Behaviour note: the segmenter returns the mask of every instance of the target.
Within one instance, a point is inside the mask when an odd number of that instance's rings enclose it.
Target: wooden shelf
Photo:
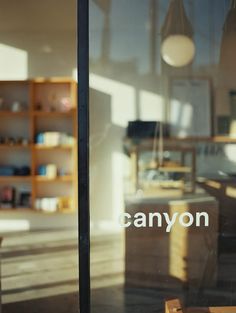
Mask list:
[[[21,208],[11,208],[7,209],[3,208],[0,208],[0,214],[3,213],[29,213],[45,215],[57,215],[68,214],[72,214],[76,212],[77,211],[73,209],[66,211],[66,210],[64,211],[48,212],[40,210],[38,210],[31,208],[23,208],[19,207]]]
[[[212,137],[189,137],[183,138],[173,137],[163,138],[164,143],[191,143],[191,144],[203,142],[216,143],[236,143],[236,137],[224,136],[214,136]],[[154,139],[155,138],[125,138],[124,140],[124,144],[131,145],[140,145],[143,143],[153,143]],[[155,139],[158,140],[158,139],[159,138]]]
[[[52,77],[48,78],[42,77],[38,77],[33,79],[33,82],[37,84],[49,84],[56,83],[60,84],[60,83],[64,84],[69,83],[67,84],[76,83],[75,80],[69,77],[61,77],[63,78],[57,77]]]
[[[180,142],[193,143],[202,142],[219,143],[236,143],[236,137],[224,136],[214,136],[212,137],[195,137],[179,138],[173,137],[164,139],[164,141],[170,142],[173,141]]]
[[[160,167],[156,169],[163,172],[168,172],[183,173],[191,173],[192,169],[189,167],[183,167],[179,166],[181,167]]]
[[[53,178],[49,178],[45,176],[35,176],[35,180],[38,182],[42,183],[57,182],[71,182],[73,181],[73,177],[69,175],[65,175],[67,176],[61,176]]]
[[[64,145],[52,146],[40,144],[36,144],[32,146],[34,147],[33,148],[37,150],[61,150],[59,149],[64,150],[70,150],[75,146],[73,145]]]
[[[33,211],[32,209],[33,213],[37,214],[50,215],[59,215],[72,214],[76,212],[76,210],[69,209],[64,211],[58,211],[52,212],[40,210],[33,209]]]
[[[213,137],[212,140],[213,142],[218,143],[236,143],[236,137],[229,137],[219,136],[215,136],[217,137]]]
[[[0,144],[0,149],[27,149],[31,148],[32,145],[30,144],[26,145],[16,144]]]
[[[14,212],[18,213],[27,212],[31,212],[35,211],[31,208],[17,207],[15,208],[10,208],[8,209],[4,208],[0,208],[0,213],[10,213]]]
[[[3,84],[8,84],[12,85],[17,84],[29,84],[30,82],[30,80],[28,79],[24,80],[0,80],[0,85]]]
[[[30,182],[32,177],[33,176],[0,176],[0,182],[3,183],[18,182]]]
[[[45,111],[33,111],[33,115],[39,117],[61,117],[72,116],[75,112],[75,110],[71,109],[73,110],[67,111],[49,111],[51,112]]]
[[[140,171],[144,171],[153,170],[163,172],[167,172],[172,173],[170,172],[177,173],[191,173],[191,171],[192,171],[190,167],[178,166],[163,166],[159,167],[157,166],[153,167],[149,166],[145,166],[140,168]]]
[[[0,117],[14,117],[12,116],[17,117],[22,117],[29,116],[29,111],[21,111],[17,112],[7,111],[0,111]]]

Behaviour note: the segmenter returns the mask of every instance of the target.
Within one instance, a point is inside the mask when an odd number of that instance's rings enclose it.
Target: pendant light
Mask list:
[[[232,83],[235,83],[236,77],[236,0],[233,0],[231,3],[230,9],[227,15],[225,23],[223,29],[223,33],[221,45],[220,58],[220,80],[222,83],[226,83],[228,85]]]
[[[162,37],[161,54],[164,61],[169,65],[175,67],[182,67],[187,65],[191,63],[194,57],[195,53],[195,45],[193,41],[193,32],[191,24],[187,17],[184,6],[183,0],[170,0],[170,4],[168,10],[162,29]]]

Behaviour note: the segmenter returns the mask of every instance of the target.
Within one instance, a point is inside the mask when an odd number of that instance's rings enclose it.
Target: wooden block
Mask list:
[[[165,313],[186,313],[182,306],[182,305],[179,299],[173,299],[175,300],[166,301],[165,306]]]

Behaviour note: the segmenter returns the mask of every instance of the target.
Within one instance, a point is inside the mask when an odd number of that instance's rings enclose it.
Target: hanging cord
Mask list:
[[[208,0],[208,10],[209,28],[209,36],[210,40],[209,45],[209,66],[214,63],[214,54],[215,50],[214,47],[212,47],[214,40],[214,16],[215,12],[214,10],[215,6],[211,6],[211,0]]]
[[[194,2],[193,0],[189,0],[190,12],[190,16],[192,23],[193,27],[195,27],[195,15],[194,6]],[[187,71],[189,78],[192,78],[193,76],[193,62],[195,61],[191,62],[189,66],[187,67]]]
[[[158,134],[159,124],[160,123],[156,122],[154,135],[153,144],[152,157],[152,161],[150,161],[154,164],[156,163],[157,159],[157,154],[158,142],[157,138],[158,140]]]
[[[158,157],[158,166],[155,167],[158,167],[163,166],[164,147],[163,128],[163,123],[161,120],[160,122],[156,122],[155,131],[153,142],[153,146],[152,157],[151,163],[157,165],[157,155]],[[158,129],[159,131],[159,136],[158,133]]]
[[[180,2],[179,1],[179,6],[180,16],[180,20],[182,28],[182,33],[185,34],[184,19],[184,14],[183,7],[182,7]],[[184,7],[184,4],[183,5]]]
[[[159,166],[163,166],[163,161],[164,149],[163,134],[163,125],[162,121],[160,121],[159,128],[159,150],[158,148],[159,152],[159,159],[158,157],[159,162]]]
[[[224,0],[224,9],[223,7],[224,13],[224,19],[226,20],[229,9],[227,5],[227,0]],[[223,27],[223,31],[226,31],[227,29],[227,23],[224,23]],[[231,2],[231,5],[233,5],[233,2]]]

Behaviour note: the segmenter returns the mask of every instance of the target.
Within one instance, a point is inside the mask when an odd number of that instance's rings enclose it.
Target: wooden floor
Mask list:
[[[33,232],[6,236],[3,243],[2,254],[2,291],[3,313],[40,313],[44,312],[71,313],[78,312],[79,303],[78,278],[78,243],[76,230],[64,230],[62,231]],[[122,236],[92,237],[91,248],[92,298],[92,313],[154,313],[163,312],[163,303],[166,298],[176,297],[185,298],[189,304],[216,305],[236,305],[236,255],[224,255],[220,257],[220,285],[214,290],[205,290],[201,293],[185,294],[184,290],[130,289],[123,288],[124,278],[124,242]]]

